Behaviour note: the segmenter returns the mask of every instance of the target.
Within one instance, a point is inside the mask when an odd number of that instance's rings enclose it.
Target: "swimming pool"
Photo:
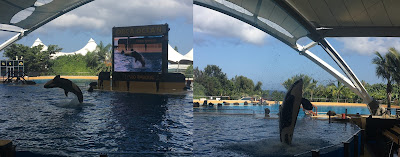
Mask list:
[[[352,124],[334,123],[328,123],[328,121],[318,120],[299,114],[293,138],[292,145],[281,144],[279,137],[279,120],[277,119],[278,105],[264,106],[250,106],[234,106],[206,107],[194,108],[194,112],[193,149],[195,156],[291,156],[322,147],[333,145],[339,145],[350,137],[359,130],[358,126]],[[264,108],[271,108],[271,117],[267,118],[264,117]]]
[[[205,107],[194,108],[194,112],[208,112],[234,114],[241,114],[239,113],[248,114],[254,114],[257,116],[264,116],[264,109],[267,108],[271,110],[270,115],[273,116],[277,115],[279,111],[279,105],[277,104],[265,105],[243,105],[243,103],[239,104],[241,105],[227,105],[219,106],[215,105],[212,107],[209,106]],[[338,114],[345,113],[347,108],[347,113],[350,114],[370,114],[368,109],[367,107],[359,106],[336,106],[316,105],[320,114],[326,114],[326,112],[331,111],[329,110],[334,111]],[[300,109],[299,116],[299,117],[303,117],[304,116],[304,112]],[[392,115],[395,115],[396,113],[395,109],[392,109],[391,112]]]
[[[0,84],[0,135],[0,139],[11,139],[17,146],[17,151],[27,151],[37,154],[44,154],[70,156],[80,156],[97,155],[101,153],[106,153],[110,156],[131,156],[137,154],[141,156],[155,154],[191,154],[193,143],[192,139],[193,129],[193,108],[189,102],[192,101],[192,92],[181,95],[163,95],[137,94],[122,92],[98,91],[91,93],[87,92],[88,85],[92,80],[72,80],[81,88],[84,98],[84,103],[79,105],[75,104],[71,101],[73,94],[69,92],[69,98],[65,97],[63,89],[58,88],[44,89],[43,84],[47,80],[38,80],[39,85],[29,86],[21,86]]]

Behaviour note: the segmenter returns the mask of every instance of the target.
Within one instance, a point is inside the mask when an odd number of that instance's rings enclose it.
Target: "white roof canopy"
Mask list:
[[[188,53],[183,56],[187,58],[191,61],[193,61],[193,47]]]
[[[184,56],[178,52],[174,49],[168,44],[168,61],[173,63],[177,63],[181,61],[188,60],[186,61],[191,61],[189,60],[191,59]],[[191,60],[192,62],[193,60],[193,59]]]

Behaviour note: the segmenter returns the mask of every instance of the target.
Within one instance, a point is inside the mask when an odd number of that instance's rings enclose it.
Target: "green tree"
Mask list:
[[[193,77],[194,72],[193,69],[193,65],[191,65],[186,69],[185,74],[185,76],[188,77]]]
[[[62,48],[60,48],[56,45],[49,45],[47,50],[45,51],[41,51],[43,47],[43,45],[39,45],[31,48],[27,46],[25,46],[21,44],[14,44],[5,49],[4,53],[4,57],[7,57],[12,60],[17,56],[19,57],[23,56],[23,59],[25,63],[25,71],[30,72],[41,72],[42,74],[46,74],[49,72],[51,65],[52,67],[52,63],[50,60],[50,56],[53,54],[62,50]]]
[[[376,56],[372,61],[373,64],[376,64],[376,76],[377,74],[378,78],[382,78],[382,79],[387,81],[386,85],[387,103],[389,111],[391,107],[391,102],[392,84],[392,80],[393,82],[391,67],[392,66],[390,60],[394,60],[393,59],[394,56],[390,53],[388,53],[384,56],[382,56],[379,52],[375,52]]]
[[[336,95],[337,99],[337,101],[338,103],[341,95],[342,90],[346,87],[339,81],[337,81],[337,85],[335,90],[334,90],[333,94]]]
[[[234,84],[235,88],[235,92],[242,94],[240,95],[243,96],[249,96],[247,95],[252,94],[254,88],[254,84],[252,80],[244,76],[235,76],[232,80],[232,81]]]
[[[110,72],[112,68],[112,54],[111,50],[112,46],[111,44],[104,45],[102,41],[100,41],[100,42],[97,46],[95,52],[97,53],[97,57],[98,63],[96,64],[98,64],[96,68],[96,74],[103,71]],[[97,58],[94,56],[91,56],[96,58],[93,59],[96,59]]]
[[[317,81],[313,79],[309,76],[308,75],[300,74],[301,75],[296,75],[288,79],[281,84],[288,90],[290,90],[289,89],[293,83],[300,79],[303,79],[303,89],[302,87],[303,93],[303,97],[311,97],[311,100],[313,95],[317,84]]]
[[[258,81],[256,85],[254,87],[254,94],[261,96],[262,95],[262,91],[261,86],[262,86],[262,82]]]
[[[205,87],[200,84],[196,82],[194,82],[193,85],[193,94],[194,96],[192,97],[197,98],[200,96],[205,96],[206,91]]]
[[[284,99],[284,95],[285,93],[284,92],[280,92],[275,90],[275,92],[274,90],[271,94],[272,100],[277,101],[282,101]]]
[[[392,57],[391,58],[390,56],[388,61],[390,66],[390,72],[391,70],[393,80],[398,84],[396,85],[400,85],[400,53],[394,48],[390,48],[389,51]],[[391,92],[394,93],[395,98],[398,103],[399,101],[399,93],[398,88],[394,88],[392,89],[396,91]]]

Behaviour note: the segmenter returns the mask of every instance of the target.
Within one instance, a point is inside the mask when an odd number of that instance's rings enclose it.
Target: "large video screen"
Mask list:
[[[114,71],[119,72],[162,72],[162,38],[154,36],[147,36],[145,37],[114,37]]]
[[[157,37],[153,36],[149,37],[114,37],[114,71],[119,72],[161,72],[162,68],[162,42],[161,37]]]
[[[131,26],[125,27],[113,27],[113,72],[121,72],[160,73],[168,73],[168,51],[167,47],[168,43],[168,30],[169,32],[168,24],[164,24],[162,25]]]

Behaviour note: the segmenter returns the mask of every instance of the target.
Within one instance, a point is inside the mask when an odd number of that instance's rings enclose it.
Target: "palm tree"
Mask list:
[[[393,69],[393,64],[394,56],[389,53],[388,53],[384,56],[382,56],[379,52],[375,52],[376,56],[377,57],[373,58],[372,63],[377,65],[376,70],[376,75],[380,78],[387,81],[386,87],[387,99],[388,111],[390,111],[391,105],[391,101],[392,83],[393,79],[392,75]]]
[[[339,102],[340,96],[342,91],[345,86],[339,81],[337,83],[336,89],[334,95],[338,96],[337,97],[337,102]]]
[[[391,64],[390,71],[392,72],[392,76],[393,80],[398,84],[396,85],[400,85],[400,53],[394,48],[390,48],[389,50],[391,57],[389,59],[390,66]],[[396,93],[394,95],[395,99],[398,102],[399,93],[398,90],[397,91],[396,88],[392,92]],[[396,104],[398,104],[397,102]]]
[[[111,49],[112,45],[110,44],[104,45],[102,41],[97,45],[97,46],[95,50],[91,52],[88,52],[85,57],[87,64],[87,66],[93,69],[93,73],[97,74],[100,72],[106,71],[107,72],[111,71],[112,66],[112,62]]]

